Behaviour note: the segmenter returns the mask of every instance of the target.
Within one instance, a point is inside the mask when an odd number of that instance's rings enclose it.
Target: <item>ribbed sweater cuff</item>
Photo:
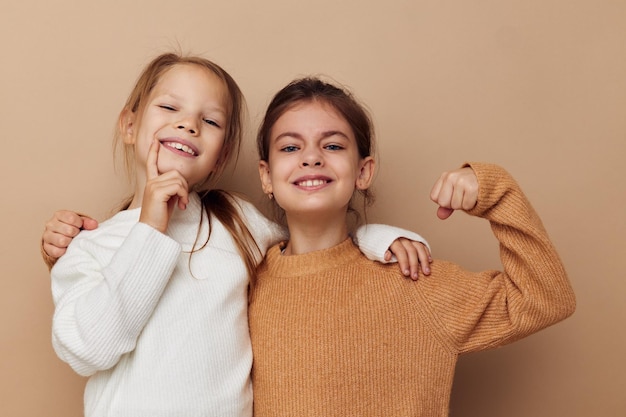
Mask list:
[[[368,259],[383,263],[394,262],[398,262],[394,255],[390,261],[384,260],[384,255],[394,241],[400,238],[405,238],[422,243],[430,249],[426,240],[418,234],[404,229],[392,226],[380,224],[369,224],[359,227],[356,233],[355,240],[360,250]]]

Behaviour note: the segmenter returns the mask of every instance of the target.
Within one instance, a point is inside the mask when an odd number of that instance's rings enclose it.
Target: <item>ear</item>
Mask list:
[[[135,143],[135,124],[136,114],[127,108],[124,108],[120,114],[118,122],[118,128],[120,133],[122,134],[124,143],[128,145],[131,145]]]
[[[265,161],[261,160],[259,163],[259,174],[262,186],[263,192],[267,194],[273,193],[273,190],[270,177],[270,173],[269,164]]]
[[[360,169],[358,177],[357,176],[355,187],[359,190],[365,190],[369,188],[372,182],[374,177],[375,167],[375,161],[373,157],[369,156],[360,160]]]

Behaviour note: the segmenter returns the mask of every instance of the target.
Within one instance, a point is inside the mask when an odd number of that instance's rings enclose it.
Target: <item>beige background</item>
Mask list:
[[[3,0],[0,9],[2,151],[0,155],[2,199],[0,254],[0,416],[80,416],[84,382],[54,355],[50,341],[52,307],[47,270],[39,258],[39,239],[45,222],[58,207],[82,210],[102,220],[126,192],[124,179],[112,170],[111,135],[115,118],[142,66],[156,54],[174,46],[212,58],[229,70],[242,87],[249,103],[251,133],[272,94],[295,76],[324,73],[351,87],[373,112],[379,139],[381,170],[376,183],[378,203],[369,218],[416,230],[429,239],[436,255],[463,263],[470,269],[498,267],[497,246],[486,223],[457,213],[447,222],[438,221],[427,193],[439,173],[469,160],[493,161],[507,167],[523,186],[542,217],[565,262],[578,297],[578,309],[573,318],[508,347],[466,357],[459,364],[452,402],[452,416],[510,417],[525,416],[626,416],[626,396],[624,273],[626,253],[624,162],[626,155],[626,2],[605,0],[435,1],[416,0],[220,1],[163,1]],[[256,201],[261,201],[251,137],[249,133],[235,176],[226,176],[223,186],[248,193]]]

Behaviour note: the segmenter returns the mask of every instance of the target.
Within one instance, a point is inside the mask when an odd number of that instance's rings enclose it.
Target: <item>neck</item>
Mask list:
[[[135,192],[134,193],[133,198],[128,208],[129,209],[133,209],[138,208],[142,206],[144,190],[145,190],[145,186],[143,183],[142,186],[137,185],[135,188]]]
[[[326,218],[311,218],[311,216],[291,216],[287,215],[287,222],[289,231],[290,239],[284,251],[284,255],[296,255],[329,248],[337,245],[345,240],[349,236],[345,213],[342,215],[334,216],[330,216]]]
[[[136,160],[135,171],[134,186],[134,190],[133,197],[129,206],[128,209],[133,209],[138,208],[142,206],[144,192],[147,181],[145,171],[145,165],[143,168]]]

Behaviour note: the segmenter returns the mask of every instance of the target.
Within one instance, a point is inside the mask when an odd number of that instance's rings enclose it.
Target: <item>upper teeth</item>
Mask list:
[[[327,182],[324,180],[319,179],[315,179],[313,180],[307,180],[299,182],[298,185],[301,186],[309,187],[318,186],[325,184]]]
[[[195,153],[193,149],[192,149],[188,146],[180,143],[174,142],[166,142],[165,145],[176,149],[181,150],[191,155],[195,155]]]

